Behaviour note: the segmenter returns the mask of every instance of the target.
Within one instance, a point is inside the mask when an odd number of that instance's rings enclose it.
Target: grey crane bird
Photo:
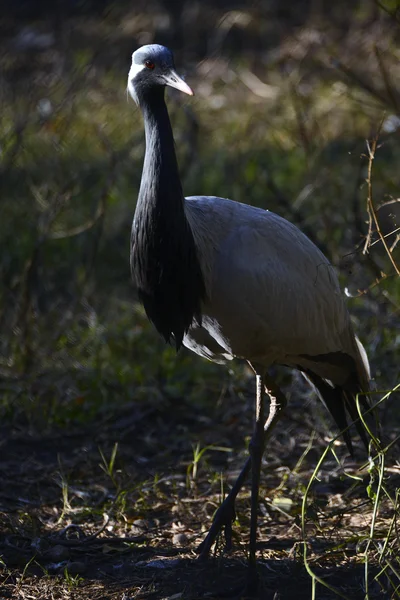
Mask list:
[[[367,440],[357,416],[356,396],[369,391],[369,368],[366,353],[354,333],[336,275],[330,263],[317,247],[294,225],[274,213],[219,197],[202,196],[184,197],[178,170],[172,130],[164,97],[166,85],[191,95],[193,90],[176,74],[172,53],[161,45],[146,45],[134,51],[128,79],[128,91],[143,112],[146,141],[146,147],[141,185],[131,234],[131,268],[134,281],[148,317],[167,342],[174,342],[178,350],[183,345],[209,360],[224,362],[237,358],[246,360],[256,374],[256,417],[249,458],[231,491],[217,512],[210,530],[200,548],[201,556],[206,556],[220,531],[225,528],[226,539],[230,544],[235,499],[250,469],[252,474],[251,518],[249,556],[249,582],[256,582],[256,537],[260,466],[267,436],[282,414],[287,400],[267,371],[277,363],[299,369],[315,387],[341,431],[347,427],[346,411],[366,445]],[[270,398],[269,416],[264,418],[264,394]],[[353,446],[347,430],[343,436],[351,454]]]

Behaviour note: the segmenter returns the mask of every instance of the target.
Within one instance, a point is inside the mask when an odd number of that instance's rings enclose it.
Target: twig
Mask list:
[[[80,526],[74,525],[75,524],[69,525],[61,530],[56,536],[54,536],[58,544],[63,545],[72,546],[82,544],[86,544],[92,541],[98,537],[106,528],[110,520],[109,516],[105,514],[103,524],[97,531],[90,535],[86,536]],[[66,535],[69,530],[74,530],[79,533],[83,534],[83,537],[78,537],[74,539],[58,539],[62,536]]]
[[[363,252],[364,254],[368,253],[371,242],[373,223],[381,240],[387,254],[398,276],[400,276],[400,269],[397,265],[389,248],[380,227],[379,221],[376,212],[373,201],[372,192],[372,167],[378,145],[378,141],[384,118],[382,118],[376,134],[371,143],[367,141],[368,155],[368,167],[367,184],[368,188],[367,201],[367,207],[369,218],[369,222],[368,231]]]
[[[400,227],[397,227],[397,228],[390,232],[384,235],[384,238],[387,238],[399,232],[400,232]],[[380,240],[376,240],[373,242],[371,242],[370,247],[371,247],[380,242],[382,240],[378,239]],[[399,236],[399,235],[397,235],[394,243],[396,246]],[[393,244],[391,247],[391,252],[392,250]]]

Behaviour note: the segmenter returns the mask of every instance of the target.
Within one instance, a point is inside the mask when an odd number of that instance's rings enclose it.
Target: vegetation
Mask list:
[[[131,53],[138,45],[152,40],[170,45],[196,94],[191,100],[169,92],[169,103],[185,192],[220,195],[273,210],[299,225],[326,253],[338,269],[356,329],[370,356],[383,435],[380,443],[371,436],[371,456],[367,464],[360,446],[356,462],[349,460],[340,437],[332,440],[331,422],[300,377],[284,371],[277,373],[290,399],[288,413],[269,444],[264,467],[261,508],[260,567],[264,583],[260,598],[400,598],[398,433],[399,421],[400,212],[398,166],[400,161],[399,8],[397,1],[345,3],[297,2],[280,11],[276,2],[203,4],[176,2],[181,10],[149,1],[132,9],[131,3],[107,3],[59,15],[44,3],[43,15],[12,12],[0,19],[0,273],[0,413],[1,417],[0,502],[0,597],[121,598],[122,591],[133,598],[194,598],[228,589],[243,574],[249,511],[248,490],[239,497],[235,552],[224,556],[222,541],[209,565],[195,564],[193,551],[202,537],[225,490],[245,458],[253,417],[253,381],[245,365],[231,364],[228,370],[162,344],[135,299],[129,272],[129,236],[142,166],[143,136],[141,115],[124,94]]]

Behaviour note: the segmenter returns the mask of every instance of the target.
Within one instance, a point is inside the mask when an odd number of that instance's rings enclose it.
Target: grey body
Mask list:
[[[186,198],[185,212],[192,229],[206,285],[206,300],[202,306],[202,324],[191,326],[183,340],[185,346],[204,357],[219,362],[238,357],[265,369],[274,364],[282,364],[298,368],[310,369],[321,377],[329,379],[336,385],[343,385],[348,380],[357,364],[361,374],[365,370],[351,325],[346,305],[333,267],[317,247],[294,225],[274,213],[221,198],[200,196]],[[320,360],[321,355],[332,355],[332,362]],[[343,355],[342,360],[337,360],[338,353]]]

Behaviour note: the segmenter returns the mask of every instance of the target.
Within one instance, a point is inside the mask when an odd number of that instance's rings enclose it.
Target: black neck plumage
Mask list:
[[[164,88],[153,89],[151,96],[138,98],[143,112],[146,137],[146,149],[140,190],[132,229],[131,250],[131,267],[134,281],[148,317],[167,342],[173,336],[177,349],[181,346],[184,335],[194,320],[201,321],[201,304],[206,295],[205,284],[192,231],[185,215],[185,205],[175,152],[173,135],[168,113],[164,98]]]

